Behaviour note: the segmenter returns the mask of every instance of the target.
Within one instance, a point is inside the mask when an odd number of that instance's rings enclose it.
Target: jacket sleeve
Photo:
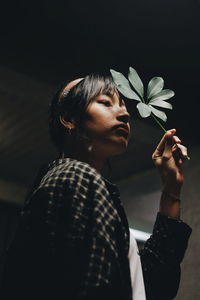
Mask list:
[[[180,265],[187,247],[189,237],[192,231],[190,227],[182,221],[170,218],[159,213],[158,213],[151,237],[146,242],[143,249],[140,250],[140,254],[143,272],[146,294],[147,300],[168,300],[173,299],[176,295],[178,290],[180,279]]]

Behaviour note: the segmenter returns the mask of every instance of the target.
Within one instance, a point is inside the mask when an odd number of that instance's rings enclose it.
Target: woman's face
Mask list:
[[[130,116],[126,108],[124,101],[119,99],[119,97],[116,93],[112,96],[102,94],[93,99],[88,106],[86,113],[83,126],[87,134],[90,138],[93,151],[96,151],[97,154],[101,156],[102,155],[107,158],[114,155],[119,154],[125,151],[128,145],[130,134],[130,127],[129,120]]]

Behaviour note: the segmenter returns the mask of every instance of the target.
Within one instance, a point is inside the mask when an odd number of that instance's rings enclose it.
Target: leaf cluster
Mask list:
[[[163,78],[159,77],[154,77],[149,81],[146,92],[146,94],[144,90],[144,85],[138,74],[134,68],[130,67],[128,75],[128,79],[121,73],[116,71],[112,69],[110,71],[113,79],[120,93],[124,95],[126,98],[138,101],[137,108],[141,117],[145,118],[153,115],[165,122],[167,121],[166,113],[156,107],[168,109],[173,109],[172,105],[165,101],[176,95],[173,91],[169,89],[164,89],[164,82]]]

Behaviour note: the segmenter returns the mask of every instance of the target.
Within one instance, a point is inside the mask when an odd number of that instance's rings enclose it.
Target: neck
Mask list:
[[[95,168],[100,174],[102,172],[106,164],[107,158],[102,156],[102,153],[99,153],[96,151],[91,147],[77,147],[71,147],[71,149],[68,148],[66,152],[66,149],[64,152],[64,156],[88,163],[91,167]]]

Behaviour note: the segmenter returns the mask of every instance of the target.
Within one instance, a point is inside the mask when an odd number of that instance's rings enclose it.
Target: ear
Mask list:
[[[66,121],[63,116],[59,116],[60,121],[63,126],[69,129],[74,129],[75,127],[74,121]]]

